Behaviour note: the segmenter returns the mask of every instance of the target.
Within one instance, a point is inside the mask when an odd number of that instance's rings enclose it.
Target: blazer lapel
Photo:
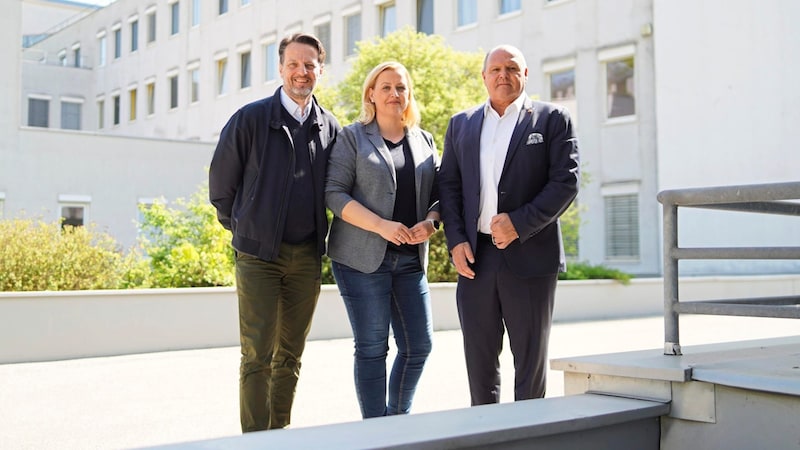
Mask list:
[[[423,140],[420,132],[416,129],[407,130],[406,136],[415,169],[414,171],[415,177],[415,187],[417,199],[417,203],[419,206],[421,193],[422,179],[422,172],[424,169],[422,163],[427,157],[427,153],[424,151],[426,146]]]
[[[509,167],[515,153],[520,147],[520,143],[527,130],[530,129],[533,113],[533,107],[532,102],[527,96],[518,117],[517,124],[512,134],[505,160],[503,170],[500,178],[502,179],[505,174],[508,167]]]
[[[376,121],[374,120],[365,126],[365,130],[368,138],[375,148],[378,154],[383,160],[393,182],[393,186],[396,190],[397,184],[395,170],[392,158],[390,152],[381,135]]]
[[[475,109],[475,113],[468,117],[466,125],[467,129],[465,142],[469,144],[467,148],[472,149],[465,156],[465,166],[473,168],[472,179],[478,181],[478,190],[480,190],[480,147],[482,126],[484,119],[484,104]]]

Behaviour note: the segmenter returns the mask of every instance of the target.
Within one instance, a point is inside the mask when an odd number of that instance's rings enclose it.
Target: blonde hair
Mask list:
[[[374,104],[369,99],[369,90],[374,89],[379,75],[386,70],[393,70],[397,72],[406,79],[406,85],[408,92],[408,103],[402,118],[404,125],[409,129],[419,124],[420,120],[420,114],[418,106],[413,93],[413,88],[411,78],[409,72],[401,63],[394,61],[389,61],[378,64],[368,74],[364,82],[362,90],[362,106],[358,121],[364,124],[368,124],[374,120],[376,113]]]

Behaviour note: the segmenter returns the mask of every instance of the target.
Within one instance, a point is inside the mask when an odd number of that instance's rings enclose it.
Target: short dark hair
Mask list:
[[[298,43],[308,45],[316,49],[318,53],[318,59],[320,64],[324,64],[326,52],[322,43],[317,37],[311,34],[301,33],[296,33],[282,39],[279,46],[279,61],[282,65],[284,61],[284,53],[287,46],[291,43]]]

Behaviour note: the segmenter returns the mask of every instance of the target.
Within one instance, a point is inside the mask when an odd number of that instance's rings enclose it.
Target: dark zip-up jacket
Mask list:
[[[280,87],[272,96],[247,104],[234,113],[222,130],[209,170],[209,197],[221,224],[232,232],[232,246],[238,251],[269,261],[277,258],[282,238],[288,208],[314,207],[318,250],[320,255],[325,254],[325,239],[328,227],[324,203],[324,186],[329,152],[341,128],[335,117],[321,107],[314,97],[311,115],[307,120],[311,120],[308,147],[311,163],[315,205],[289,205],[292,176],[295,171],[295,153],[290,130],[281,117]]]

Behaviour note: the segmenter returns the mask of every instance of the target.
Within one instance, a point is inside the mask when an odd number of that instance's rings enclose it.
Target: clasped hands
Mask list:
[[[381,225],[379,234],[388,241],[398,245],[407,244],[414,245],[423,243],[431,237],[436,231],[430,220],[424,220],[409,228],[399,222],[385,220]]]
[[[493,244],[499,249],[504,249],[510,245],[513,241],[520,237],[516,230],[507,213],[502,213],[493,217],[490,225]],[[457,271],[460,275],[470,279],[474,279],[475,273],[471,266],[475,261],[473,250],[468,242],[465,241],[453,247],[451,253],[452,259]]]

